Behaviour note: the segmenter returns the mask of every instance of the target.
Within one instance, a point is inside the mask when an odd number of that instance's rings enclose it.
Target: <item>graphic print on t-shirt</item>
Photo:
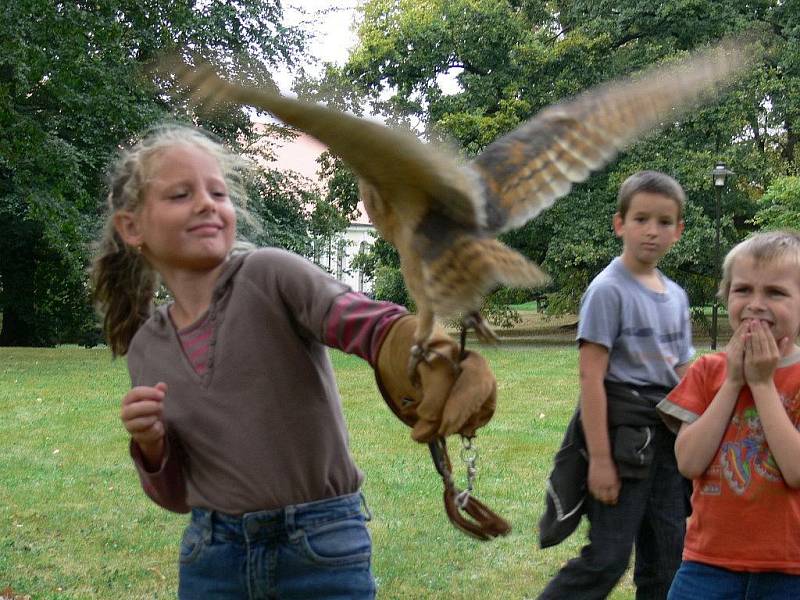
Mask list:
[[[738,429],[734,440],[723,443],[720,450],[720,461],[724,477],[730,488],[736,493],[742,496],[748,488],[754,476],[758,476],[767,481],[778,482],[783,479],[777,464],[767,444],[766,437],[756,407],[750,406],[734,416],[730,424]],[[797,427],[800,416],[800,392],[792,399],[788,399],[781,395],[781,400],[793,424]]]

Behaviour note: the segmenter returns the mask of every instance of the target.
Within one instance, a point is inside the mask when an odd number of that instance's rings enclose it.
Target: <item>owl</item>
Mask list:
[[[591,172],[601,169],[629,144],[659,127],[674,122],[688,110],[713,99],[716,92],[750,65],[752,53],[742,41],[728,41],[694,54],[677,63],[652,68],[634,76],[610,81],[546,108],[513,131],[495,141],[470,161],[461,160],[457,153],[422,142],[413,135],[318,104],[283,96],[276,92],[244,86],[221,79],[210,65],[198,62],[191,66],[173,61],[166,71],[179,88],[187,88],[192,100],[201,107],[229,101],[267,111],[285,123],[316,138],[347,163],[357,177],[365,211],[380,234],[398,250],[403,278],[419,312],[410,372],[427,356],[427,344],[437,318],[459,317],[483,340],[497,339],[478,311],[485,295],[500,286],[531,288],[543,285],[549,278],[538,266],[496,239],[499,234],[520,227],[567,194],[573,185],[586,179]]]

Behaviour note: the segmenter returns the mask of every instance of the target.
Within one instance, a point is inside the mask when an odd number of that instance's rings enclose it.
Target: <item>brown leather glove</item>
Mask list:
[[[408,377],[408,367],[417,317],[410,315],[397,320],[385,338],[379,351],[375,372],[378,385],[384,397],[397,416],[412,428],[412,439],[426,443],[438,435],[444,437],[456,433],[471,436],[493,416],[496,405],[496,381],[485,359],[475,352],[467,352],[463,360],[458,361],[459,347],[443,330],[437,328],[432,336],[428,360],[419,363],[418,369],[421,385],[417,388]]]

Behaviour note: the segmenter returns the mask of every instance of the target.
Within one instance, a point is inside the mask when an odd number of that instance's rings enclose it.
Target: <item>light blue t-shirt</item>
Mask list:
[[[691,338],[691,327],[688,297],[681,287],[658,271],[665,288],[663,293],[651,290],[635,279],[618,256],[591,282],[581,301],[577,339],[602,345],[610,350],[607,380],[640,385],[657,385],[673,387],[680,379],[674,368],[689,361],[694,353]]]

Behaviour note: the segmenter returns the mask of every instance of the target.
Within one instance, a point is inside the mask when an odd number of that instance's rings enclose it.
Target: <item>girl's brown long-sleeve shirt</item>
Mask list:
[[[213,324],[206,372],[199,376],[185,355],[165,306],[160,307],[135,335],[127,357],[132,384],[152,386],[161,380],[169,385],[163,411],[167,434],[167,453],[158,472],[145,470],[137,444],[131,442],[131,453],[146,493],[162,507],[181,513],[197,506],[233,514],[272,509],[357,492],[363,479],[350,454],[341,404],[326,345],[357,354],[374,365],[382,340],[395,320],[407,312],[400,306],[370,300],[351,291],[305,259],[280,249],[264,249],[231,258],[217,282],[208,315]]]

